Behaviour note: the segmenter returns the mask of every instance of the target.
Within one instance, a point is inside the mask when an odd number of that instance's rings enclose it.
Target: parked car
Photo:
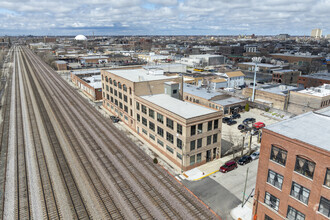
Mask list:
[[[225,173],[237,168],[238,167],[236,162],[234,161],[228,161],[230,162],[226,162],[223,166],[220,167],[219,171],[223,173]]]
[[[253,123],[257,120],[254,118],[245,118],[247,119],[243,120],[243,124],[246,124]]]
[[[253,86],[254,84],[252,81],[250,84],[250,86]],[[255,83],[255,87],[256,85],[257,87],[257,83]]]
[[[229,120],[227,123],[227,125],[230,125],[228,126],[232,125],[237,124],[237,121],[233,120]]]
[[[260,84],[265,84],[265,82],[261,81],[256,82]]]
[[[110,120],[111,119],[113,123],[116,123],[120,121],[120,119],[118,117],[114,116],[110,116]]]
[[[252,153],[250,156],[252,160],[255,160],[259,158],[260,152],[256,151],[257,152]]]
[[[235,113],[231,115],[231,118],[234,119],[241,118],[241,115],[237,113]]]
[[[239,125],[238,126],[238,130],[244,130],[246,127],[246,125],[241,124]]]
[[[261,129],[261,128],[265,127],[265,124],[262,122],[255,122],[253,125],[253,127],[257,129]]]
[[[222,123],[226,123],[231,119],[229,117],[226,117],[222,118]]]
[[[246,155],[242,157],[241,157],[238,162],[238,164],[243,165],[244,165],[252,161],[252,158],[250,156]]]

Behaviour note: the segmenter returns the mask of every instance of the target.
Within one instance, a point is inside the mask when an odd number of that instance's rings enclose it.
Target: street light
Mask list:
[[[254,78],[253,89],[252,98],[252,102],[254,102],[255,94],[256,77],[256,72],[258,65],[258,63],[260,63],[262,58],[260,57],[253,57],[252,60],[255,64]]]

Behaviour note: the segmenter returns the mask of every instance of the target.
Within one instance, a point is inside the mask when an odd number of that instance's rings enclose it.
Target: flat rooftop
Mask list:
[[[121,69],[105,70],[108,72],[121,77],[128,80],[133,82],[150,81],[157,80],[170,79],[179,78],[179,76],[170,76],[160,75],[162,74],[156,75],[150,74],[150,71],[146,70],[142,68],[137,68],[133,69]]]
[[[290,138],[301,141],[308,144],[321,148],[325,150],[330,151],[330,118],[330,107],[329,107],[313,112],[309,112],[289,119],[284,121],[273,124],[265,127],[269,130]]]
[[[199,87],[192,85],[184,84],[183,91],[185,93],[189,93],[189,94],[203,98],[207,100],[209,100],[216,96],[222,95],[226,95],[225,94],[220,92],[214,91],[211,89],[208,90],[204,88]]]
[[[72,74],[77,75],[93,74],[101,74],[101,70],[99,69],[95,70],[85,70],[71,71]]]
[[[269,55],[273,56],[271,55],[282,56],[297,57],[312,58],[322,58],[322,56],[314,55],[297,54],[282,53],[274,53]]]
[[[245,101],[238,98],[232,97],[229,98],[223,99],[222,100],[214,101],[212,102],[219,104],[223,106],[237,104],[239,104]]]
[[[83,57],[79,57],[82,59],[105,59],[109,57],[104,56],[85,56]]]
[[[257,65],[261,67],[275,68],[280,67],[279,65],[275,65],[263,63],[258,63]],[[250,65],[255,66],[255,63],[253,62],[243,62],[238,64]]]
[[[304,94],[307,94],[315,96],[320,97],[330,96],[330,84],[325,84],[323,85],[318,87],[312,88],[314,87],[308,88],[297,92]]]
[[[315,79],[330,80],[330,73],[313,73],[315,74],[307,75],[302,75],[301,77],[311,78]]]
[[[217,111],[204,107],[177,99],[165,94],[156,94],[158,95],[154,95],[142,96],[140,97],[156,105],[160,106],[160,107],[177,115],[186,119],[188,119],[213,113]]]
[[[289,90],[290,91],[297,91],[299,90],[298,87],[294,86],[280,85],[263,85],[257,88],[257,89],[261,91],[264,91],[276,94],[283,95],[287,94]]]

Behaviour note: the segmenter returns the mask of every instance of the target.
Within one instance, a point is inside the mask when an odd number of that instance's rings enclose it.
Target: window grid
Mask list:
[[[313,179],[313,176],[315,168],[315,163],[303,158],[299,156],[296,157],[295,171],[309,178]]]
[[[265,204],[266,204],[275,210],[278,211],[279,205],[280,200],[274,196],[267,192],[265,194],[265,202],[264,200]]]
[[[302,202],[306,204],[308,204],[309,197],[310,193],[310,190],[294,182],[292,182],[292,185],[290,195]]]
[[[267,182],[276,187],[277,188],[282,189],[283,180],[283,176],[271,170],[268,170],[268,175]]]
[[[286,162],[287,155],[287,151],[280,148],[276,147],[273,145],[272,145],[270,157],[270,159],[284,166],[285,166]]]

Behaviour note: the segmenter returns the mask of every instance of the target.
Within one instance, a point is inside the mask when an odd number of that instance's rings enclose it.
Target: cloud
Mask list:
[[[90,30],[95,29],[95,33],[108,34],[212,34],[276,34],[283,33],[309,35],[311,30],[318,27],[327,30],[327,22],[330,18],[328,11],[330,7],[330,0],[262,0],[237,0],[231,1],[223,0],[98,0],[21,0],[0,0],[0,13],[1,17],[0,28],[3,34],[14,33],[19,34],[30,30],[35,34],[76,34],[78,30]]]

